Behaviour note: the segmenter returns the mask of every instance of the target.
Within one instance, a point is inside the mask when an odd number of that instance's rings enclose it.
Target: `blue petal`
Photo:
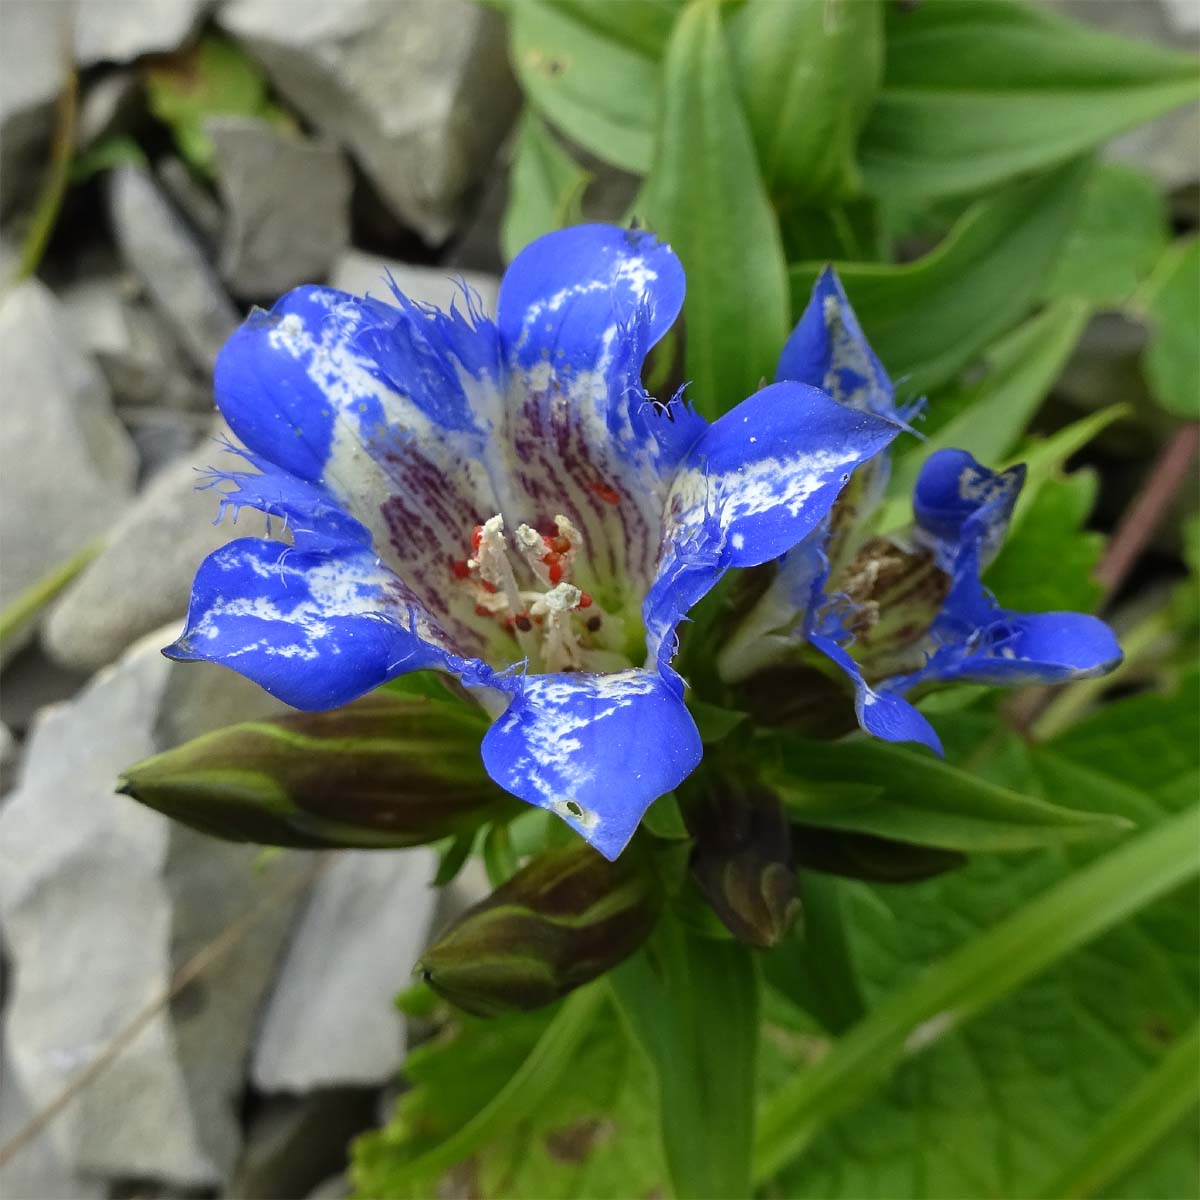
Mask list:
[[[990,621],[977,627],[968,638],[963,638],[959,629],[940,618],[933,631],[947,639],[932,655],[921,671],[888,682],[889,688],[904,692],[922,683],[959,681],[1001,685],[1053,684],[1102,675],[1116,668],[1123,654],[1113,632],[1104,622],[1090,615],[1067,612],[1024,614],[994,608]]]
[[[897,425],[837,403],[819,389],[790,381],[763,388],[712,425],[694,447],[673,486],[668,511],[669,527],[686,530],[715,515],[724,534],[723,562],[727,566],[752,566],[771,560],[796,545],[824,520],[854,469],[883,451],[899,432]]]
[[[704,423],[681,404],[670,405],[670,413],[650,402],[640,382],[644,356],[672,324],[682,305],[685,278],[675,254],[647,233],[589,224],[550,234],[533,243],[516,258],[501,283],[497,321],[510,383],[501,452],[514,485],[505,514],[538,526],[563,513],[582,531],[585,547],[577,577],[587,588],[625,584],[622,605],[639,601],[652,579],[667,478]]]
[[[631,838],[644,812],[656,798],[674,789],[699,763],[702,751],[699,734],[684,704],[655,672],[632,670],[610,675],[575,674],[510,677],[509,688],[515,693],[507,711],[496,721],[482,742],[484,766],[499,785],[528,802],[556,813],[608,859],[615,859]]]
[[[1002,472],[996,472],[980,464],[965,450],[945,449],[933,453],[923,465],[914,489],[913,512],[923,541],[934,549],[939,567],[948,571],[955,570],[963,549],[969,543],[975,544],[978,570],[986,568],[1001,546],[1026,474],[1025,465],[1018,465]]]
[[[613,340],[635,325],[640,331],[641,352],[647,352],[671,326],[682,307],[685,285],[683,270],[673,252],[649,233],[604,225],[580,225],[544,236],[520,252],[502,280],[498,303],[498,322],[505,359],[510,365],[530,369],[548,361],[559,372],[579,373],[604,369],[614,354]]]
[[[281,519],[295,546],[302,550],[346,545],[366,548],[371,545],[371,532],[344,511],[328,490],[320,484],[309,483],[275,467],[260,456],[227,443],[224,447],[226,453],[236,455],[257,468],[256,472],[211,468],[206,473],[210,479],[199,488],[216,490],[221,497],[216,524],[231,509],[235,525],[242,508],[250,508]],[[269,518],[266,531],[272,533]]]
[[[855,688],[855,709],[859,725],[871,735],[890,742],[918,742],[942,756],[943,750],[939,737],[927,720],[916,708],[897,694],[886,690],[875,690],[867,684],[857,663],[835,640],[816,632],[810,632],[808,639],[811,645],[818,649],[845,672]]]
[[[215,551],[202,564],[195,581],[184,634],[163,653],[180,661],[206,660],[221,663],[246,676],[289,705],[308,711],[337,707],[404,672],[431,667],[459,668],[462,664],[447,651],[448,640],[420,609],[408,589],[367,550],[351,546],[303,551],[260,539],[239,539]]]
[[[821,388],[845,405],[892,420],[904,421],[912,413],[898,414],[894,402],[894,388],[885,370],[868,343],[833,267],[826,267],[816,281],[810,301],[784,347],[776,371],[776,380],[793,380]]]
[[[485,459],[486,429],[499,407],[500,389],[486,368],[474,378],[460,356],[469,337],[477,337],[483,360],[499,361],[495,328],[487,322],[476,326],[411,305],[399,307],[310,286],[288,293],[270,314],[255,314],[228,342],[217,364],[216,388],[219,407],[250,452],[326,492],[352,518],[370,531],[376,549],[467,652],[478,653],[491,631],[481,626],[468,590],[453,585],[450,563],[466,556],[473,526],[502,509]]]

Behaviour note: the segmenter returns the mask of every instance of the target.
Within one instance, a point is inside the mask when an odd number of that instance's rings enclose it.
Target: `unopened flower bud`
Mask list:
[[[466,1011],[482,1016],[543,1007],[609,970],[634,952],[651,932],[658,915],[661,895],[649,861],[636,844],[612,863],[584,844],[549,850],[534,859],[485,900],[467,911],[424,955],[418,969],[427,983],[442,997]]]
[[[719,919],[740,942],[767,949],[781,942],[798,914],[800,904],[795,894],[795,878],[790,859],[790,836],[785,812],[779,797],[764,789],[746,789],[718,776],[711,784],[688,787],[683,806],[686,823],[696,842],[691,866],[695,879]]]
[[[206,833],[230,840],[303,848],[354,847],[400,847],[426,843],[475,828],[485,820],[520,806],[487,776],[477,751],[483,723],[471,710],[417,696],[378,693],[336,711],[300,714],[226,727],[132,766],[118,783],[119,790],[150,807]]]

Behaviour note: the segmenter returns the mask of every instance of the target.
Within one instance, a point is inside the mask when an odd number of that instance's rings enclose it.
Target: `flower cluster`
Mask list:
[[[1120,653],[1100,622],[1067,614],[1027,618],[995,608],[978,575],[1001,538],[1021,476],[992,474],[963,456],[932,458],[917,487],[917,531],[881,556],[853,535],[885,476],[887,447],[908,425],[833,276],[827,274],[782,356],[779,377],[710,425],[679,397],[653,400],[640,383],[645,356],[679,316],[685,284],[677,257],[648,233],[583,225],[541,239],[522,252],[504,277],[494,321],[471,300],[447,314],[394,293],[391,304],[317,287],[301,287],[247,321],[225,347],[216,369],[216,400],[252,469],[215,472],[225,506],[254,508],[285,521],[289,542],[245,537],[218,549],[199,569],[184,635],[166,652],[175,659],[220,661],[302,710],[334,708],[406,672],[433,668],[454,675],[495,719],[481,744],[485,769],[508,792],[559,815],[608,858],[617,857],[652,801],[677,786],[699,763],[702,744],[673,664],[680,621],[728,570],[781,561],[775,584],[720,659],[734,677],[800,636],[846,671],[857,689],[861,723],[876,735],[936,744],[936,736],[902,694],[932,678],[1047,679],[1106,669]],[[930,619],[900,622],[893,584],[915,561]]]

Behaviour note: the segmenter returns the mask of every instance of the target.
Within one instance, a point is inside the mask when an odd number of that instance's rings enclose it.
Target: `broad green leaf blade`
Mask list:
[[[1017,851],[1092,837],[1118,834],[1130,827],[1126,821],[1104,813],[1089,813],[1059,806],[996,785],[920,751],[863,737],[839,743],[811,742],[791,737],[775,741],[783,749],[775,768],[767,768],[763,779],[782,797],[794,822],[965,853]]]
[[[1160,405],[1175,416],[1185,419],[1200,419],[1200,353],[1197,342],[1197,332],[1200,328],[1200,238],[1192,237],[1175,243],[1162,257],[1139,300],[1146,310],[1152,333],[1152,339],[1143,356],[1143,368],[1152,393]]]
[[[1045,299],[1078,298],[1096,306],[1115,307],[1126,301],[1150,272],[1168,242],[1169,230],[1165,200],[1155,181],[1143,173],[1116,164],[1102,163],[1096,167],[1084,188],[1079,216],[1047,281]]]
[[[690,933],[677,923],[664,921],[648,947],[609,976],[624,1019],[656,1070],[662,1118],[662,1139],[675,1197],[679,1200],[749,1196],[759,1010],[759,985],[750,950],[736,942],[711,940]]]
[[[1153,1148],[1200,1103],[1200,1022],[1175,1042],[1152,1071],[1148,1072],[1123,1102],[1106,1116],[1070,1161],[1032,1194],[1050,1200],[1085,1200],[1100,1193]]]
[[[908,265],[840,263],[836,267],[869,341],[904,396],[915,396],[950,379],[993,339],[1028,314],[1071,227],[1089,165],[1078,161],[1035,179],[1012,186],[972,206],[935,250]],[[822,264],[793,266],[791,273],[792,301],[798,313],[806,303]]]
[[[517,77],[529,103],[579,145],[607,163],[639,174],[650,168],[657,120],[658,67],[653,58],[605,35],[608,31],[578,20],[568,8],[542,0],[522,0],[510,8],[511,57]]]
[[[922,442],[907,441],[900,449],[888,486],[889,503],[878,524],[885,531],[907,523],[911,515],[911,495],[922,465],[930,455],[944,448],[965,449],[983,463],[996,464],[1006,461],[1069,358],[1086,324],[1088,311],[1080,302],[1068,301],[1050,305],[989,348],[982,362],[986,373],[982,381],[945,400],[958,413]],[[939,404],[931,400],[930,420],[937,421]]]
[[[640,54],[656,59],[660,57],[668,40],[675,19],[685,0],[623,0],[619,3],[598,3],[594,0],[554,0],[555,7],[578,22]]]
[[[686,334],[686,374],[691,383],[687,396],[706,416],[714,417],[736,405],[772,375],[788,329],[787,277],[777,223],[760,176],[750,133],[738,99],[716,0],[695,0],[680,17],[667,49],[664,71],[663,106],[655,162],[639,202],[639,213],[679,253],[689,281],[684,311]]]
[[[1055,961],[1200,872],[1200,809],[1192,806],[1069,877],[922,974],[917,981],[883,1001],[818,1063],[766,1101],[761,1112],[756,1158],[756,1180],[767,1180],[798,1155],[827,1121],[852,1106],[865,1090],[880,1083],[901,1059],[917,1055],[1009,991],[1031,979]]]
[[[736,74],[766,185],[773,196],[815,202],[853,195],[860,190],[861,180],[855,157],[857,141],[883,77],[883,10],[878,0],[750,0],[732,14],[728,27]]]
[[[1019,536],[1009,539],[986,573],[985,582],[1004,607],[1029,612],[1065,611],[1093,611],[1104,591],[1094,577],[1105,547],[1104,535],[1083,529],[1093,507],[1098,485],[1094,471],[1080,470],[1063,479],[1050,479],[1039,489]]]
[[[430,1183],[536,1113],[570,1067],[605,1000],[606,993],[600,984],[578,990],[567,998],[522,1057],[518,1057],[506,1079],[501,1075],[493,1091],[481,1091],[478,1080],[470,1076],[456,1082],[462,1119],[442,1129],[444,1136],[432,1145],[424,1147],[400,1162],[392,1162],[389,1174],[390,1189],[404,1195],[404,1189]],[[488,1098],[482,1109],[471,1112],[471,1104],[481,1093]],[[532,1022],[517,1027],[536,1032],[540,1025]],[[418,1147],[422,1139],[412,1138]]]
[[[998,1196],[1028,1196],[1071,1157],[1110,1109],[1118,1105],[1200,1011],[1200,899],[1195,881],[1166,895],[992,1006],[985,1015],[938,1039],[926,1053],[903,1061],[886,1085],[857,1101],[772,1186],[796,1200],[984,1200]],[[1198,694],[1194,677],[1175,696],[1146,695],[1112,704],[1051,747],[1028,748],[1016,735],[998,739],[993,719],[982,712],[940,718],[946,745],[994,781],[1058,800],[1119,813],[1146,828],[1196,802]],[[846,886],[853,959],[871,1007],[886,1004],[945,959],[1094,858],[1101,844],[1085,843],[1002,860],[980,856],[959,871],[915,888]],[[1104,1195],[1116,1200],[1189,1195],[1197,1177],[1197,1145],[1186,1126],[1169,1137]]]
[[[533,110],[527,108],[521,120],[510,178],[510,190],[501,230],[502,250],[506,261],[511,261],[526,246],[540,236],[571,224],[578,211],[582,195],[592,176],[560,146]]]
[[[220,729],[129,767],[118,788],[142,803],[203,832],[230,840],[306,848],[345,847],[378,848],[423,844],[469,831],[487,820],[522,808],[489,779],[480,761],[478,745],[487,725],[481,713],[417,696],[402,696],[382,691],[343,708],[325,713],[299,713]]]
[[[927,0],[914,8],[890,6],[887,25],[885,83],[860,143],[860,159],[870,189],[879,196],[936,196],[982,190],[1019,174],[1063,161],[1200,94],[1195,63],[1190,56],[1115,37],[1074,24],[1041,7],[1005,0]]]

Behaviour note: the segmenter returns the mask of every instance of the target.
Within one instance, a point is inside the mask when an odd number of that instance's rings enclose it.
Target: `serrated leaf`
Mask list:
[[[641,174],[651,166],[658,112],[658,66],[653,58],[608,35],[612,30],[579,20],[570,9],[542,0],[523,0],[510,8],[511,57],[517,78],[530,104],[580,146],[607,163]]]
[[[479,1121],[480,1108],[520,1072],[549,1027],[551,1014],[520,1014],[486,1022],[469,1021],[410,1052],[403,1072],[411,1087],[400,1099],[388,1127],[359,1139],[354,1148],[352,1176],[357,1195],[375,1200],[424,1200],[442,1186],[465,1188],[481,1200],[543,1200],[554,1195],[616,1200],[661,1190],[666,1174],[656,1131],[658,1116],[653,1075],[643,1055],[630,1041],[609,1002],[591,1012],[588,1023],[537,1105],[497,1127],[463,1155],[461,1162],[443,1165],[431,1175],[414,1174],[410,1165],[416,1156]]]
[[[1028,612],[1068,610],[1087,612],[1094,609],[1104,590],[1094,577],[1105,547],[1104,535],[1083,529],[1094,504],[1098,483],[1095,472],[1080,470],[1063,479],[1049,479],[1040,487],[1018,536],[1009,539],[985,574],[985,583],[1005,607]]]
[[[855,158],[857,141],[883,77],[883,10],[876,0],[750,0],[730,18],[728,30],[738,83],[756,145],[763,178],[772,196],[817,202],[851,196],[860,190],[861,178]]]
[[[1098,164],[1082,192],[1080,214],[1046,283],[1045,299],[1078,298],[1097,306],[1115,307],[1127,299],[1150,272],[1166,245],[1169,231],[1165,200],[1153,178],[1117,164]]]
[[[776,1184],[788,1196],[843,1200],[910,1196],[917,1200],[1029,1195],[1073,1153],[1195,1019],[1197,1008],[1197,896],[1194,881],[1168,893],[955,1031],[927,1027],[934,1046],[899,1068],[884,1088],[833,1124]],[[1046,749],[1028,750],[1015,740],[992,756],[981,755],[992,735],[990,719],[962,721],[965,738],[947,737],[1000,782],[1031,787],[1053,761],[1057,771],[1043,779],[1048,793],[1064,801],[1105,802],[1146,828],[1195,803],[1194,775],[1198,759],[1196,678],[1174,696],[1146,695],[1114,704]],[[955,875],[908,889],[849,887],[854,958],[874,1009],[928,975],[940,959],[986,934],[1030,897],[1040,895],[1094,857],[1095,847],[1084,845],[1012,859],[979,859]],[[1194,1131],[1185,1124],[1121,1181],[1102,1192],[1115,1198],[1190,1195],[1197,1174]],[[1083,790],[1098,777],[1105,780],[1103,798]],[[1195,842],[1180,832],[1175,846],[1191,854]]]
[[[1153,335],[1143,357],[1143,369],[1153,396],[1164,409],[1182,419],[1200,419],[1200,353],[1197,346],[1197,331],[1200,327],[1200,239],[1194,236],[1176,243],[1164,253],[1139,300],[1139,306],[1144,307]]]
[[[528,108],[522,118],[516,141],[515,155],[510,176],[510,190],[501,230],[502,251],[509,262],[526,246],[540,236],[568,225],[577,219],[582,195],[592,177],[555,140],[542,120]]]
[[[756,1060],[759,1020],[758,981],[749,949],[737,942],[712,940],[689,933],[676,922],[663,921],[650,945],[611,974],[610,981],[626,1023],[654,1066],[661,1113],[661,1134],[674,1195],[680,1200],[750,1196],[750,1157],[753,1135]]]
[[[1069,231],[1089,166],[1079,161],[1035,179],[1012,186],[972,206],[937,249],[909,264],[839,263],[836,267],[869,341],[903,396],[916,396],[952,378],[976,353],[1029,312]],[[792,302],[797,313],[806,303],[822,264],[797,265],[791,269]]]
[[[1042,7],[1005,0],[926,0],[918,6],[888,6],[885,83],[860,143],[860,158],[870,189],[879,196],[933,196],[981,190],[1028,171],[1043,168],[1095,147],[1123,130],[1195,98],[1200,91],[1194,58],[1077,25]]]
[[[685,304],[686,374],[691,382],[687,397],[707,416],[714,417],[736,405],[772,375],[788,326],[787,278],[778,226],[761,179],[749,130],[740,106],[716,0],[694,0],[678,21],[665,55],[663,103],[655,161],[638,203],[638,212],[677,251],[689,279]]]
[[[763,781],[783,798],[792,820],[802,824],[964,853],[1017,851],[1092,837],[1118,834],[1128,829],[1127,823],[1104,813],[1090,813],[1052,804],[1038,797],[999,787],[955,766],[903,746],[861,738],[839,743],[811,742],[791,737],[772,739],[780,757],[775,767],[767,767]]]

